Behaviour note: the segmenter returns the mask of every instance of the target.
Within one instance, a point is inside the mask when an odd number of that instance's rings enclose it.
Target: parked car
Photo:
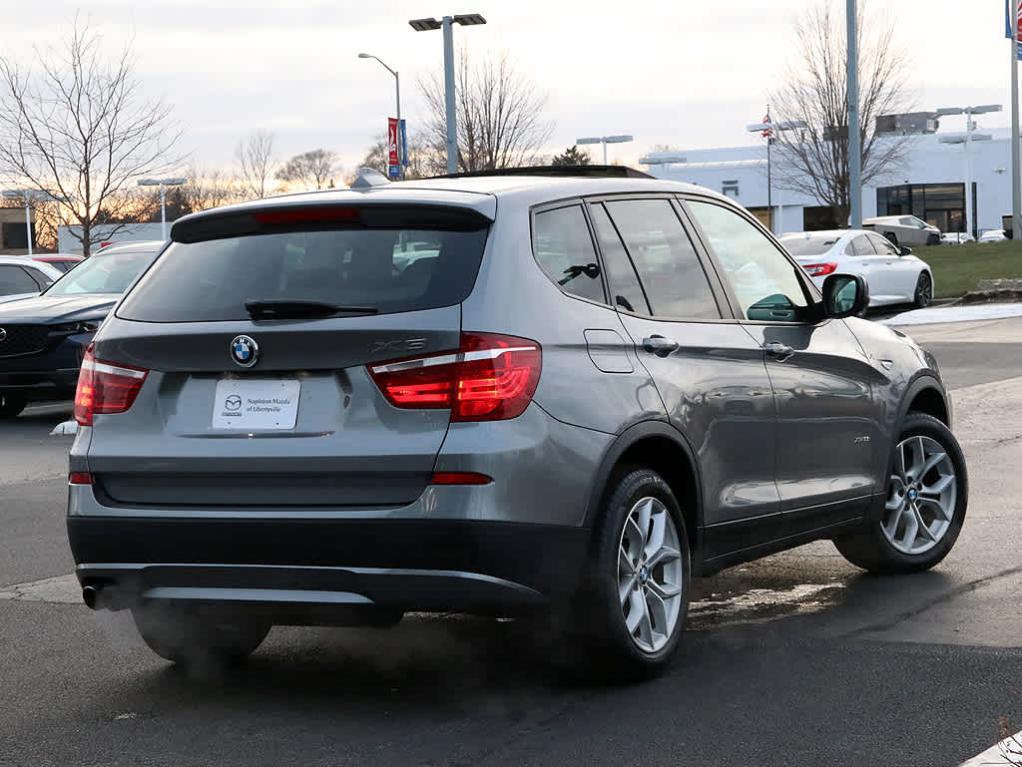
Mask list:
[[[952,246],[975,242],[975,238],[970,234],[965,232],[946,232],[941,235],[941,244]]]
[[[1006,235],[1005,231],[1000,229],[993,229],[985,231],[981,234],[978,240],[979,243],[996,243],[1003,242],[1009,239]]]
[[[85,355],[74,411],[80,427],[70,453],[68,532],[85,603],[96,608],[131,608],[142,638],[162,657],[184,664],[249,655],[275,623],[391,625],[409,610],[519,614],[558,609],[574,655],[589,658],[598,672],[637,678],[663,669],[678,647],[694,576],[817,539],[832,539],[850,562],[874,572],[914,572],[933,567],[952,549],[967,511],[965,461],[950,428],[950,401],[933,357],[904,334],[856,316],[869,302],[863,277],[832,273],[820,289],[754,217],[725,197],[696,186],[641,177],[571,177],[569,168],[373,185],[269,199],[193,214],[173,223],[171,245],[110,313]]]
[[[84,260],[84,257],[72,254],[55,253],[53,254],[45,254],[35,255],[31,257],[33,260],[51,265],[62,272],[66,272]]]
[[[896,245],[920,246],[929,245],[935,245],[941,243],[941,231],[936,227],[912,215],[900,215],[869,218],[863,221],[863,228],[877,231]]]
[[[38,296],[0,304],[0,418],[16,417],[30,402],[70,399],[75,392],[80,364],[96,330],[120,295],[142,270],[151,263],[162,243],[139,243],[109,249],[88,259],[70,272],[64,274]],[[15,257],[23,269],[33,262],[21,257]],[[43,264],[36,264],[32,268],[56,270]]]
[[[15,300],[31,297],[36,295],[62,276],[62,272],[52,266],[34,262],[23,257],[17,256],[0,256],[0,304]]]
[[[827,276],[837,273],[862,275],[869,287],[869,303],[871,307],[896,304],[911,303],[920,308],[927,306],[932,302],[934,283],[929,265],[913,255],[907,246],[897,247],[886,238],[872,231],[858,230],[833,230],[786,234],[779,240],[810,275],[817,287],[822,288]]]

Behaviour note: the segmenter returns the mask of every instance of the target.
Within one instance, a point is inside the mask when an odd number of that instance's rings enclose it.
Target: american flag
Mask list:
[[[762,131],[762,137],[768,139],[772,139],[773,135],[772,129],[769,127]],[[771,118],[768,112],[764,117],[762,121],[764,124],[769,126],[771,123]]]

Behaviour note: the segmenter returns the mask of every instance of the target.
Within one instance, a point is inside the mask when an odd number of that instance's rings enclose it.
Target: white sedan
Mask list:
[[[918,307],[925,307],[932,302],[934,286],[932,273],[926,262],[912,255],[909,249],[896,246],[883,236],[874,232],[862,230],[834,230],[786,234],[779,240],[821,288],[826,276],[835,273],[862,275],[868,282],[871,306],[911,303]]]

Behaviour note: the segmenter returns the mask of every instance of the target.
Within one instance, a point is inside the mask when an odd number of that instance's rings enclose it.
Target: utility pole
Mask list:
[[[850,228],[858,229],[862,226],[861,204],[862,200],[861,179],[861,141],[859,115],[858,72],[857,4],[856,0],[847,0],[846,12],[847,18],[847,65],[848,137]]]

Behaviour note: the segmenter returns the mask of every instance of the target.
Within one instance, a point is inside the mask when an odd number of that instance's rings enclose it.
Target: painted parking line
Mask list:
[[[1014,735],[1008,737],[976,756],[962,763],[959,767],[1001,767],[1008,766],[1017,767],[1022,764],[1022,730]]]

